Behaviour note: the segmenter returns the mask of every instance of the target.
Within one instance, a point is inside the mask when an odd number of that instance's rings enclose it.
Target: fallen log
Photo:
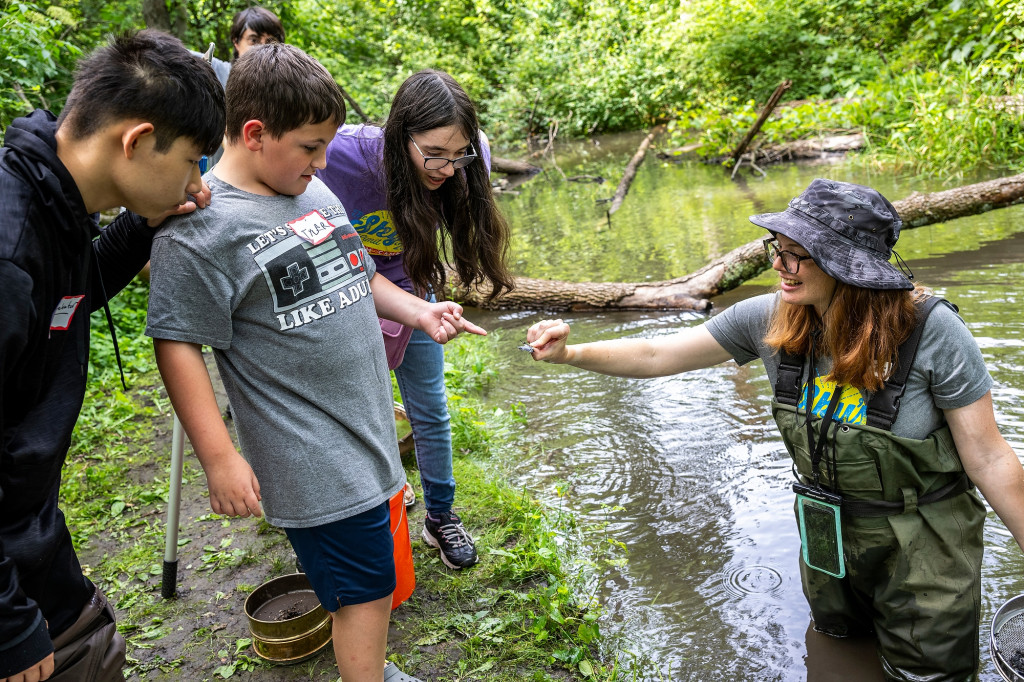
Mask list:
[[[707,312],[711,305],[709,299],[734,288],[764,271],[769,265],[763,251],[761,239],[756,239],[733,250],[692,273],[668,281],[625,283],[579,282],[516,278],[516,289],[488,304],[485,293],[460,286],[453,273],[448,273],[451,284],[447,293],[451,298],[476,307],[553,310],[650,309],[680,309]],[[929,194],[915,193],[893,203],[903,221],[904,230],[978,214],[1024,202],[1024,173]]]
[[[797,140],[783,143],[760,146],[756,151],[756,159],[760,164],[773,163],[798,159],[816,159],[832,154],[840,154],[861,149],[866,145],[866,139],[863,133],[854,133]]]
[[[498,172],[510,175],[532,175],[540,172],[541,168],[527,162],[491,156],[491,171]]]

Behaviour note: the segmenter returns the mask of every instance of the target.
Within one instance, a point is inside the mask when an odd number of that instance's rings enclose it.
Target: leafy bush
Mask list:
[[[80,48],[66,39],[68,33],[76,27],[76,19],[70,12],[59,6],[42,7],[28,2],[6,2],[0,17],[0,137],[14,118],[27,114],[36,107],[61,107],[69,89],[73,61],[81,52]]]

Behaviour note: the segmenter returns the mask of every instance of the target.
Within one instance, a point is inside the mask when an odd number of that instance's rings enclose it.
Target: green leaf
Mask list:
[[[219,676],[223,679],[227,679],[233,676],[236,670],[235,665],[233,664],[226,664],[218,667],[214,669],[213,673]]]

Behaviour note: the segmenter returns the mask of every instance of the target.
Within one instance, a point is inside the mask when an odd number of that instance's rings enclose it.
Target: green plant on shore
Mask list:
[[[117,340],[117,349],[116,353],[104,311],[100,310],[91,315],[90,381],[100,388],[120,386],[120,377],[117,364],[117,353],[127,378],[135,374],[144,374],[156,368],[152,347],[152,340],[144,334],[146,319],[149,287],[146,281],[136,278],[116,296],[110,300],[109,306]]]
[[[857,87],[847,97],[831,100],[815,100],[778,108],[762,127],[755,144],[759,145],[863,131],[868,143],[860,162],[889,171],[954,180],[985,170],[1019,171],[1024,165],[1024,132],[1019,119],[1024,107],[1024,84],[1015,79],[1002,81],[987,79],[979,68],[950,66],[945,72],[911,70]],[[700,155],[713,158],[730,154],[759,115],[759,104],[751,100],[742,103],[733,98],[719,105],[709,104],[683,112],[669,125],[670,147],[701,142]]]
[[[888,83],[872,83],[865,87],[853,108],[853,117],[868,134],[872,149],[866,160],[889,169],[957,180],[977,170],[996,169],[1020,170],[1024,140],[1021,134],[1020,114],[1024,107],[1024,87],[1017,81],[992,80],[971,68],[952,68],[944,72],[910,72],[896,76]]]

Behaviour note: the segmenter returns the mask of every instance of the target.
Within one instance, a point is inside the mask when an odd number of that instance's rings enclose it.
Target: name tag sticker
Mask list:
[[[313,211],[297,219],[288,222],[287,225],[296,235],[314,245],[318,245],[327,239],[335,229],[335,226],[321,215],[318,211]]]
[[[51,321],[50,330],[66,330],[68,329],[79,306],[86,296],[79,295],[77,296],[66,296],[61,299],[54,312]]]

